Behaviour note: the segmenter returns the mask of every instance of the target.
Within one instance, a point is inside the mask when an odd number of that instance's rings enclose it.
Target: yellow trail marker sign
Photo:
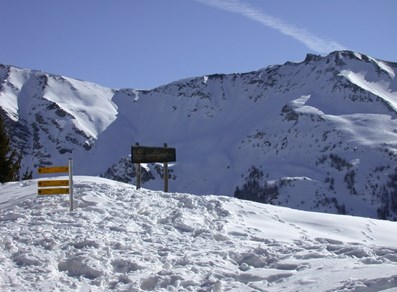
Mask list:
[[[63,194],[69,194],[69,188],[46,188],[42,189],[39,189],[38,192],[39,195],[46,195]]]
[[[69,167],[67,166],[56,166],[52,167],[40,167],[38,168],[38,172],[39,174],[56,173],[68,173],[69,171]]]
[[[46,187],[63,186],[69,186],[69,180],[46,180],[44,181],[38,181],[38,187]]]
[[[68,211],[73,211],[73,162],[70,158],[67,166],[62,166],[40,167],[38,169],[39,174],[64,173],[69,173],[69,180],[58,180],[50,179],[38,181],[38,195],[48,195],[65,194],[69,194],[70,207]]]

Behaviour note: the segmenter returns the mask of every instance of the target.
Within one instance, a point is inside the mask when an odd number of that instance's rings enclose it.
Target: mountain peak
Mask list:
[[[313,61],[317,61],[322,58],[320,55],[311,54],[307,54],[305,59],[304,62],[308,64],[309,63]]]

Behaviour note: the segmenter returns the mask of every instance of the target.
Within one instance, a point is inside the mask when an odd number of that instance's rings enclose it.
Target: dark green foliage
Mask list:
[[[379,219],[387,219],[397,221],[397,168],[395,168],[394,173],[390,174],[387,186],[383,186],[380,191],[381,205],[377,210]]]
[[[335,179],[332,177],[327,177],[324,182],[327,183],[329,183],[329,190],[330,190],[334,191],[335,189],[334,184],[335,186]]]
[[[351,170],[347,172],[344,178],[345,183],[347,184],[347,188],[349,189],[351,194],[356,195],[357,195],[357,192],[354,186],[355,185],[355,181],[356,173],[354,170]]]
[[[263,178],[263,172],[259,169],[254,166],[252,166],[249,171],[249,175],[245,179],[246,182],[242,185],[241,189],[237,186],[234,193],[234,197],[241,199],[254,201],[264,203],[272,203],[273,200],[277,198],[279,194],[278,192],[278,188],[276,185],[267,183],[268,182],[261,183],[261,179]]]
[[[317,202],[317,207],[321,206],[319,205],[326,206],[334,206],[338,214],[346,214],[346,208],[344,204],[339,204],[337,199],[335,197],[329,198],[331,197],[325,197],[325,198]]]
[[[0,183],[19,180],[19,173],[21,166],[21,162],[22,156],[18,154],[15,150],[11,149],[9,137],[8,136],[4,125],[4,121],[2,116],[0,113]],[[28,175],[28,173],[25,174]]]
[[[352,165],[344,159],[335,154],[331,153],[329,156],[329,157],[331,161],[331,166],[335,168],[340,171],[344,168],[348,168],[352,167]]]
[[[332,153],[328,155],[330,156],[324,155],[323,155],[317,159],[316,164],[317,165],[325,163],[328,159],[330,163],[330,166],[338,170],[338,171],[342,171],[345,168],[350,169],[353,165],[347,161],[343,158],[335,154]]]
[[[395,213],[397,216],[397,168],[396,168],[394,173],[389,176],[389,186],[391,190],[390,194],[391,206],[391,211]]]

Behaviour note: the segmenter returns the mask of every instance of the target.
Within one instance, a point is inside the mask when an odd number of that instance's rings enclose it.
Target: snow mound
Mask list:
[[[396,222],[383,221],[365,218],[305,212],[218,196],[203,196],[142,190],[137,191],[134,186],[94,177],[75,177],[75,211],[68,212],[68,196],[37,197],[37,180],[0,184],[0,290],[15,291],[110,291],[298,291],[324,291],[328,290],[363,291],[397,288],[397,245],[395,239]]]

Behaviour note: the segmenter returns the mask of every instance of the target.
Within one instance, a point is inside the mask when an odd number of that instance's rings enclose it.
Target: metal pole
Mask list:
[[[73,163],[72,159],[69,159],[69,188],[70,206],[69,211],[73,211]]]

